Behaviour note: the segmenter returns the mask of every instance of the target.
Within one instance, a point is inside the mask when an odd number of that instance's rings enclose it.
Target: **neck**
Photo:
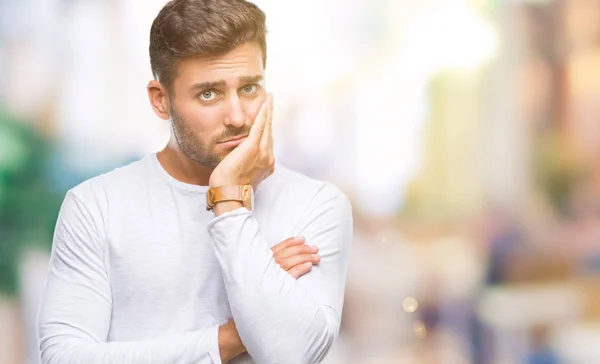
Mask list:
[[[202,165],[186,156],[180,148],[177,142],[172,136],[164,149],[157,153],[157,158],[162,167],[174,178],[185,183],[204,186],[208,186],[212,169]]]

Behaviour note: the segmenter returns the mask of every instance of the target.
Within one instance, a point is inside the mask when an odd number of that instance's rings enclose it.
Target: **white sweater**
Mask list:
[[[168,174],[153,155],[87,181],[69,191],[61,208],[55,232],[50,265],[38,325],[42,363],[46,364],[175,364],[204,364],[221,363],[217,340],[219,327],[233,317],[247,352],[230,363],[317,363],[322,360],[338,334],[342,309],[349,247],[352,237],[351,206],[343,193],[331,184],[314,180],[278,166],[275,173],[260,185],[255,194],[254,212],[241,208],[215,218],[213,212],[205,211],[205,194],[208,187],[182,183]],[[275,263],[270,247],[294,236],[305,236],[307,244],[318,246],[322,260],[312,271],[296,280]]]

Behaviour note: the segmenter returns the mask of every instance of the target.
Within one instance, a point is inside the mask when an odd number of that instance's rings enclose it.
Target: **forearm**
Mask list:
[[[333,341],[339,326],[339,321],[331,308],[317,304],[316,300],[294,279],[275,263],[267,243],[260,234],[257,223],[249,214],[239,210],[220,218],[229,220],[224,224],[209,227],[215,246],[215,251],[222,268],[232,313],[239,333],[248,351],[255,361],[262,363],[314,363],[320,361]]]
[[[300,295],[285,295],[292,292],[287,287],[278,292],[269,292],[260,287],[251,285],[246,282],[234,283],[227,283],[230,305],[233,317],[237,324],[237,329],[248,352],[256,363],[268,363],[311,364],[320,362],[323,358],[337,335],[339,323],[332,319],[333,315],[327,316],[322,307]]]
[[[57,324],[53,324],[40,339],[41,364],[106,364],[110,363],[131,364],[171,364],[175,363],[184,364],[213,364],[220,363],[218,340],[218,327],[178,335],[174,335],[154,340],[123,342],[97,342],[78,334],[70,333],[71,327],[65,327],[62,333],[55,329]]]

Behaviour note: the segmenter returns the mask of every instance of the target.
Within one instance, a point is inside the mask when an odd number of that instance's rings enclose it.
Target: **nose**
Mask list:
[[[246,121],[246,114],[243,106],[239,98],[236,94],[235,96],[230,97],[228,108],[229,108],[225,118],[225,125],[237,128],[240,128],[244,126]]]

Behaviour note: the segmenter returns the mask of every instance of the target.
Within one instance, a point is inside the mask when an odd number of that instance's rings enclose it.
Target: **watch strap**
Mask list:
[[[209,188],[206,195],[207,201],[207,211],[213,210],[215,204],[220,202],[231,201],[236,201],[243,202],[246,196],[248,187],[245,185],[234,185],[232,186],[222,186]]]

